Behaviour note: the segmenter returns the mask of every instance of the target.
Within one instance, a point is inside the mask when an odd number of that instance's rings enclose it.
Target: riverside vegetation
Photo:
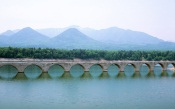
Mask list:
[[[76,59],[74,58],[83,59],[93,59],[98,60],[102,59],[109,60],[132,60],[139,61],[143,60],[154,61],[167,60],[172,61],[170,60],[175,60],[175,51],[127,51],[123,50],[117,51],[97,50],[91,50],[79,49],[67,50],[61,49],[57,49],[43,48],[45,49],[37,48],[20,48],[6,47],[2,47],[4,48],[0,48],[0,58],[25,58],[44,59]]]

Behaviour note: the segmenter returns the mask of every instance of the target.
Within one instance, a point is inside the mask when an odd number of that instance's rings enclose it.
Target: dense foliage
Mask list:
[[[155,60],[155,61],[162,60],[175,60],[175,51],[125,51],[123,50],[119,51],[115,51],[97,50],[86,50],[78,49],[70,50],[52,49],[47,48],[43,49],[39,48],[17,48],[8,47],[4,48],[0,48],[0,58],[29,58],[48,59],[72,59],[76,58],[83,59],[93,59],[100,60],[98,59],[113,60],[150,60],[148,61]]]

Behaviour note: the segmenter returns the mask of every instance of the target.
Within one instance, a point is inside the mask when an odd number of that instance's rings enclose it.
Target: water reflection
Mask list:
[[[173,64],[169,64],[167,68],[167,72],[168,76],[173,76],[175,72],[175,69],[173,68],[175,68]]]
[[[17,75],[18,71],[14,66],[9,65],[5,65],[5,66],[0,67],[0,77],[4,79],[11,79],[15,77]]]
[[[163,72],[162,66],[160,64],[156,64],[154,67],[154,74],[156,77],[160,77]]]
[[[27,78],[32,79],[36,79],[42,74],[42,70],[37,66],[35,65],[31,65],[29,66],[24,70],[24,74],[25,74]]]
[[[146,64],[142,64],[140,67],[140,73],[141,77],[146,77],[147,76],[149,72],[149,68]]]
[[[125,73],[123,72],[119,72],[117,76],[117,78],[124,78],[125,77]]]
[[[125,76],[128,77],[132,77],[134,75],[135,69],[133,65],[131,64],[127,64],[124,69]]]
[[[72,68],[71,66],[70,73],[72,77],[77,77],[75,78],[80,77],[82,76],[84,72],[84,68],[80,65],[76,64],[78,65],[74,65]]]
[[[108,68],[108,73],[110,77],[116,77],[118,75],[119,71],[119,69],[117,65],[113,64],[114,65],[110,65]]]
[[[48,71],[48,73],[50,76],[50,77],[54,78],[58,78],[62,76],[64,72],[64,68],[63,70],[62,66],[58,65],[54,65],[50,67]]]
[[[168,65],[167,71],[166,72],[164,71],[163,73],[161,65],[155,65],[154,70],[154,72],[149,72],[149,67],[145,64],[141,65],[140,68],[140,72],[135,72],[134,66],[130,64],[126,65],[125,69],[124,67],[124,72],[119,72],[119,68],[117,65],[113,64],[108,67],[108,71],[107,72],[103,72],[102,68],[99,64],[91,66],[89,72],[84,72],[84,67],[78,64],[71,67],[70,72],[65,72],[64,68],[62,66],[58,65],[54,65],[49,68],[48,73],[43,73],[41,69],[38,66],[34,65],[29,66],[25,69],[24,73],[18,73],[17,69],[14,67],[9,65],[0,67],[0,78],[7,79],[13,79],[11,78],[20,79],[35,79],[39,77],[41,79],[46,79],[50,78],[50,77],[55,79],[58,78],[92,78],[90,77],[96,78],[100,77],[101,78],[109,78],[107,77],[113,78],[118,77],[116,78],[131,77],[137,78],[141,76],[142,77],[164,77],[168,76],[171,77],[175,76],[175,74],[174,70],[171,70],[175,67],[172,64]]]
[[[97,64],[92,66],[91,67],[89,71],[93,78],[94,76],[95,78],[100,76],[101,75],[103,71],[101,66]]]
[[[92,77],[90,73],[91,72],[85,71],[81,77],[82,78],[91,78]]]
[[[15,77],[14,79],[17,80],[27,80],[28,79],[24,73],[22,72],[18,72],[18,73]]]
[[[174,109],[175,105],[174,101],[175,95],[174,93],[175,89],[174,85],[175,79],[169,78],[151,78],[145,79],[141,78],[133,79],[129,78],[125,79],[119,79],[113,78],[111,79],[62,79],[40,80],[34,80],[4,81],[5,80],[0,81],[0,108],[3,109]]]

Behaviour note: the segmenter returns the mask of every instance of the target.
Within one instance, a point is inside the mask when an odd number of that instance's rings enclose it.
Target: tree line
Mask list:
[[[146,60],[151,61],[170,60],[175,60],[175,51],[135,51],[128,51],[122,50],[116,51],[98,50],[93,50],[77,49],[69,50],[59,49],[43,48],[45,49],[37,48],[19,48],[7,47],[3,47],[1,48],[0,49],[0,58],[25,58],[44,59],[76,59],[74,58],[83,59],[93,59],[98,60],[102,59],[109,60],[133,60],[137,61]]]

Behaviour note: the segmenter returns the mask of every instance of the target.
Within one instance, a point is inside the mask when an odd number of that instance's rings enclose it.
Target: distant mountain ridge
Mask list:
[[[11,30],[8,30],[4,32],[0,35],[4,35],[9,36],[14,34],[16,33]]]
[[[82,28],[78,26],[70,26],[72,27],[60,28],[56,29],[56,28],[43,29],[39,29],[35,30],[29,27],[24,28],[18,31],[13,31],[9,30],[1,34],[0,35],[0,46],[3,47],[11,46],[18,47],[31,47],[51,48],[72,49],[93,49],[114,50],[175,50],[175,43],[169,42],[167,42],[147,34],[142,32],[121,29],[116,27],[113,27],[105,29],[97,30],[89,28]],[[48,35],[53,35],[51,36],[46,36]]]
[[[134,31],[130,30],[126,30],[115,27],[112,27],[110,28],[98,30],[94,30],[92,29],[88,31],[83,31],[86,35],[90,36],[97,40],[99,40],[103,42],[113,43],[128,44],[142,45],[151,44],[157,44],[161,42],[163,42],[163,40],[157,38],[142,32]]]
[[[31,28],[29,27],[27,27],[20,30],[20,31],[9,36],[6,35],[0,36],[0,42],[2,42],[9,46],[25,47],[32,46],[30,47],[34,46],[32,47],[38,46],[43,43],[47,41],[50,38],[48,37],[43,35],[37,32]]]
[[[51,45],[51,47],[58,48],[58,47],[60,48],[71,49],[69,48],[74,47],[74,49],[83,48],[90,49],[91,47],[95,48],[99,48],[98,47],[100,43],[101,42],[96,41],[93,39],[80,32],[80,31],[74,28],[70,28],[66,30],[60,34],[52,38],[51,39],[49,42]]]
[[[143,32],[128,30],[120,29],[122,28],[112,27],[104,29],[97,30],[89,28],[82,28],[78,26],[69,26],[71,27],[62,28],[58,28],[40,29],[36,30],[42,34],[46,35],[50,35],[52,37],[56,36],[57,33],[57,35],[70,28],[75,28],[77,29],[86,35],[94,39],[102,42],[115,43],[125,44],[132,43],[140,45],[149,44],[157,44],[161,42],[163,42],[163,40],[162,40],[150,35]]]

